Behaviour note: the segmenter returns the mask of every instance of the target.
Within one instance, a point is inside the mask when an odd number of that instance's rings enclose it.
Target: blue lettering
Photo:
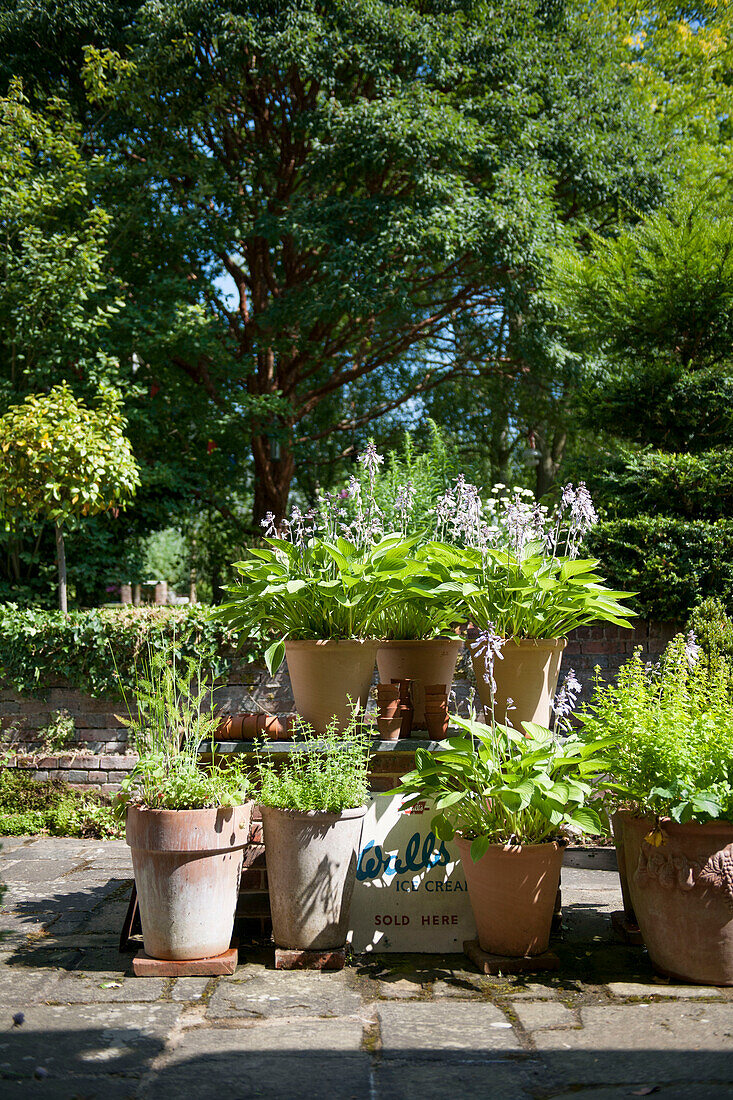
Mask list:
[[[359,881],[375,880],[383,876],[390,878],[395,874],[399,875],[431,869],[436,866],[446,866],[450,861],[450,856],[442,840],[436,849],[437,839],[432,831],[425,837],[420,852],[420,832],[411,836],[406,846],[404,864],[397,854],[385,856],[381,846],[370,840],[362,850],[358,859],[356,876]]]

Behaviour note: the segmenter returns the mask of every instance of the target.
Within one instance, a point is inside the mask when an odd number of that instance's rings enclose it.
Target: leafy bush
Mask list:
[[[658,665],[644,665],[639,650],[619,671],[617,684],[605,684],[599,679],[590,705],[578,714],[585,738],[609,737],[613,742],[608,752],[612,799],[646,813],[672,817],[675,821],[722,819],[733,820],[733,710],[731,706],[729,670],[721,665],[712,668],[700,659],[692,639],[681,633],[671,642]]]
[[[706,675],[718,677],[727,682],[729,695],[733,698],[733,622],[721,601],[712,597],[703,601],[693,612],[684,631],[693,634],[700,649],[698,656],[699,667]]]
[[[717,596],[726,603],[733,603],[733,521],[720,521],[714,524],[701,521],[689,521],[663,516],[641,515],[635,518],[600,522],[585,539],[588,551],[602,560],[609,583],[637,593],[634,605],[638,613],[662,621],[683,621],[695,606],[707,597]]]
[[[583,743],[576,736],[557,740],[549,730],[533,723],[523,723],[524,734],[506,726],[482,723],[453,715],[452,722],[465,732],[463,737],[451,737],[443,743],[447,751],[433,754],[418,748],[415,755],[416,768],[401,778],[401,786],[391,793],[407,794],[406,806],[426,797],[434,802],[437,813],[430,825],[439,837],[450,840],[457,831],[471,841],[471,856],[475,863],[493,843],[536,844],[561,836],[568,829],[578,832],[599,833],[602,827],[596,812],[586,804],[593,792],[588,780],[604,772],[606,739]]]
[[[615,518],[633,517],[639,513],[653,514],[660,513],[673,517],[713,521],[733,515],[733,450],[726,448],[701,453],[669,452],[654,450],[635,451],[624,449],[600,471],[589,477],[595,495]]]
[[[46,833],[55,836],[84,837],[102,839],[121,835],[120,828],[115,820],[111,806],[99,795],[90,791],[81,791],[57,779],[41,781],[34,779],[31,772],[0,766],[0,835],[27,835]]]
[[[249,782],[238,762],[225,766],[215,763],[203,768],[198,761],[203,740],[214,740],[220,718],[215,711],[213,699],[213,683],[203,675],[201,660],[180,660],[174,648],[171,653],[149,652],[141,664],[134,691],[134,713],[125,697],[129,717],[126,723],[133,732],[135,750],[140,758],[131,773],[123,780],[115,811],[123,817],[126,805],[132,804],[151,809],[188,809],[240,805],[248,799]]]
[[[368,773],[371,739],[368,734],[357,732],[357,718],[353,717],[346,729],[339,734],[337,721],[332,722],[324,735],[317,736],[312,727],[300,719],[296,730],[299,741],[284,763],[277,762],[258,746],[256,761],[258,788],[256,799],[260,804],[290,810],[339,812],[345,809],[363,806],[368,798]]]
[[[104,609],[72,612],[67,616],[60,613],[6,604],[0,606],[0,678],[20,693],[34,695],[46,694],[50,681],[60,680],[93,696],[105,695],[120,696],[119,684],[131,691],[135,683],[135,663],[143,653],[169,651],[173,643],[181,658],[197,656],[218,676],[226,672],[233,647],[232,635],[223,623],[210,620],[208,609],[199,606]],[[121,676],[118,680],[115,663]]]

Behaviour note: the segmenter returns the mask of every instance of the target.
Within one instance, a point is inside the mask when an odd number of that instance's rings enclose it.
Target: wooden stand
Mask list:
[[[629,918],[623,910],[612,912],[611,917],[612,926],[617,935],[627,944],[637,946],[644,946],[644,941],[639,927],[635,922]]]
[[[345,948],[317,951],[319,950],[308,950],[286,949],[275,947],[275,970],[295,970],[300,969],[337,971],[344,968],[346,959]]]
[[[132,963],[134,976],[145,977],[176,977],[233,975],[238,965],[238,948],[230,947],[227,951],[215,957],[187,960],[163,960],[152,958],[143,951],[138,952]]]
[[[547,951],[539,955],[518,957],[494,955],[482,950],[477,940],[468,940],[463,943],[464,952],[483,974],[490,975],[539,972],[559,969],[560,963],[559,957],[553,951]]]

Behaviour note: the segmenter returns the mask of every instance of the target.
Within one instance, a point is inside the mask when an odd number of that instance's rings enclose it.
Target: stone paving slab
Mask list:
[[[251,964],[239,967],[235,977],[221,979],[208,1005],[208,1018],[236,1017],[253,1019],[279,1017],[340,1017],[360,1014],[362,1007],[362,998],[358,993],[348,989],[346,972],[278,971],[266,970],[264,966]]]
[[[187,1031],[170,1055],[160,1061],[140,1092],[140,1100],[179,1100],[183,1096],[198,1100],[221,1100],[225,1097],[277,1097],[286,1100],[311,1100],[315,1097],[334,1097],[359,1100],[370,1096],[370,1056],[361,1049],[362,1029],[358,1022],[337,1020],[308,1021],[293,1024],[282,1021],[240,1028],[215,1028]]]
[[[453,1002],[449,1004],[421,1003],[384,1003],[379,1005],[377,1010],[380,1027],[381,1049],[384,1055],[409,1052],[413,1059],[431,1059],[451,1051],[471,1052],[474,1058],[486,1052],[508,1052],[521,1050],[518,1039],[505,1014],[493,1004]]]
[[[126,1004],[116,1005],[28,1006],[22,1026],[15,1027],[8,1020],[0,1035],[0,1076],[31,1078],[39,1067],[51,1078],[90,1073],[144,1072],[154,1057],[163,1051],[166,1041],[180,1014],[180,1008],[171,1004]]]
[[[561,971],[549,976],[481,976],[461,955],[362,956],[335,974],[273,971],[271,948],[243,949],[241,964],[233,978],[137,979],[130,976],[130,957],[117,954],[117,939],[130,888],[129,851],[123,842],[11,838],[0,854],[0,879],[8,882],[0,916],[9,933],[0,943],[0,1100],[208,1100],[368,1098],[372,1100],[467,1100],[485,1096],[495,1100],[612,1100],[650,1094],[663,1100],[733,1100],[733,991],[667,984],[656,980],[644,950],[615,940],[609,914],[621,905],[617,873],[588,858],[563,872],[564,933],[552,943],[561,960]]]

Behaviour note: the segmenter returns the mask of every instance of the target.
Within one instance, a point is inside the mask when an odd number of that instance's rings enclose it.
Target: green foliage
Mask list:
[[[90,409],[75,398],[65,382],[43,395],[29,395],[21,405],[12,406],[0,419],[0,451],[4,457],[0,482],[0,514],[11,520],[16,516],[40,517],[62,524],[72,519],[107,511],[115,507],[124,507],[140,483],[138,468],[124,432],[126,421],[121,412],[121,395],[109,388],[101,390],[98,409]]]
[[[283,639],[312,639],[377,637],[386,615],[410,597],[419,597],[427,603],[440,604],[443,589],[430,573],[427,560],[418,560],[411,555],[418,538],[404,539],[399,535],[387,535],[372,546],[355,543],[334,534],[334,539],[309,537],[300,542],[270,537],[265,548],[250,551],[248,559],[234,563],[243,580],[228,588],[229,601],[212,613],[216,618],[225,620],[234,630],[246,635],[259,631],[265,637],[274,635],[279,639],[265,653],[269,668],[276,669],[284,657]]]
[[[658,666],[644,665],[639,651],[620,669],[616,684],[606,684],[598,678],[591,704],[578,714],[585,738],[607,737],[613,742],[608,754],[609,790],[614,801],[642,812],[672,817],[676,821],[733,820],[733,710],[730,692],[730,667],[698,660],[682,633],[672,640]]]
[[[469,547],[462,550],[432,542],[426,549],[445,565],[451,578],[448,595],[457,617],[469,620],[482,629],[490,627],[502,638],[559,638],[580,626],[595,622],[607,622],[630,628],[629,617],[633,612],[621,602],[626,597],[625,591],[609,589],[596,572],[597,560],[545,556],[542,545],[529,542],[521,555],[506,551],[487,549],[482,552]]]
[[[592,834],[602,832],[598,815],[587,803],[593,794],[591,781],[603,774],[607,763],[604,755],[609,740],[602,738],[584,743],[574,736],[562,740],[535,723],[523,723],[523,733],[507,726],[486,724],[452,715],[451,722],[464,731],[464,736],[448,738],[440,747],[445,750],[434,754],[418,748],[415,754],[415,769],[402,777],[398,788],[390,793],[406,794],[405,806],[428,797],[437,811],[431,826],[442,839],[451,839],[456,831],[472,841],[470,854],[476,862],[492,843],[534,844],[558,837],[568,830]]]
[[[125,724],[132,730],[134,746],[140,760],[123,781],[116,802],[116,813],[123,817],[128,804],[138,805],[150,809],[187,809],[241,805],[248,797],[249,782],[241,767],[234,765],[226,767],[214,762],[205,769],[198,763],[203,741],[214,742],[220,719],[215,710],[213,696],[213,681],[204,674],[201,658],[181,659],[177,651],[175,642],[168,652],[148,652],[141,661],[131,704],[124,693],[128,716]]]
[[[369,793],[368,778],[371,738],[368,733],[359,732],[359,717],[355,713],[345,730],[339,733],[338,722],[334,720],[323,735],[316,735],[312,727],[299,718],[297,728],[298,742],[284,762],[277,761],[259,745],[256,758],[257,789],[256,800],[263,805],[293,810],[336,812],[365,805]]]
[[[145,541],[143,563],[143,575],[146,580],[167,580],[175,590],[180,591],[188,586],[190,570],[188,569],[189,549],[186,539],[180,532],[170,527],[153,533]]]
[[[697,658],[700,673],[708,677],[729,679],[728,693],[733,699],[733,620],[728,614],[723,604],[719,599],[711,597],[702,601],[693,611],[685,627],[685,632],[693,635],[700,648]]]
[[[38,737],[41,744],[40,753],[52,755],[60,753],[71,745],[74,739],[75,725],[74,717],[64,708],[51,712],[49,722],[38,730]]]
[[[716,595],[727,601],[733,600],[733,520],[723,520],[713,523],[654,515],[640,514],[635,518],[601,522],[587,537],[588,549],[602,559],[610,582],[636,592],[634,605],[637,613],[662,621],[680,621],[705,598]]]
[[[77,377],[90,376],[97,382],[109,379],[116,364],[101,350],[100,340],[111,319],[120,308],[119,285],[108,269],[106,250],[110,216],[93,200],[94,178],[102,163],[102,157],[85,158],[81,153],[82,131],[67,105],[52,95],[42,112],[31,109],[18,79],[13,79],[7,96],[0,98],[0,309],[0,407],[5,407],[9,399],[31,387],[45,388],[74,371]]]
[[[607,513],[632,518],[640,513],[663,514],[695,521],[712,521],[733,516],[733,451],[729,448],[692,453],[621,448],[601,473],[592,478],[592,484],[598,495],[608,502],[606,509]]]
[[[12,835],[16,836],[48,833],[53,836],[88,837],[103,839],[118,837],[122,832],[114,819],[112,808],[95,792],[82,791],[59,780],[35,780],[29,771],[0,766],[0,835]]]
[[[198,606],[105,609],[71,613],[66,616],[57,611],[50,611],[0,604],[0,677],[16,691],[29,695],[44,695],[52,682],[61,681],[93,696],[119,696],[120,690],[130,693],[136,682],[135,669],[141,657],[151,652],[168,653],[173,643],[182,660],[197,656],[217,677],[226,671],[233,648],[233,636],[222,623],[210,620],[208,609]]]

